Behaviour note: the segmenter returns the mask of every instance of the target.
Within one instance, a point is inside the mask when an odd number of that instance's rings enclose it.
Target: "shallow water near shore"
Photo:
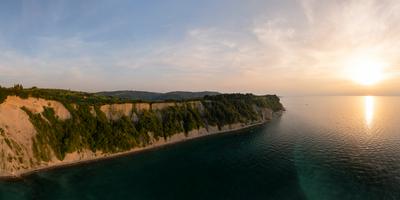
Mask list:
[[[400,117],[400,97],[290,97],[282,99],[287,111],[280,117],[263,126],[241,131],[210,136],[121,157],[74,166],[38,172],[18,180],[8,181],[0,180],[0,199],[176,199],[400,199]]]

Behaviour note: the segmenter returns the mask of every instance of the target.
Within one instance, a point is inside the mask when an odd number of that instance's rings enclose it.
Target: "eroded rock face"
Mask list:
[[[104,113],[109,120],[114,120],[114,121],[119,119],[123,116],[129,116],[132,114],[133,108],[133,104],[131,103],[127,103],[123,104],[117,104],[105,105],[101,106],[100,110]]]
[[[168,107],[173,107],[177,105],[174,103],[152,103],[151,105],[151,109],[154,110],[161,110]]]
[[[263,118],[263,120],[271,120],[273,117],[273,111],[270,109],[265,108],[261,109],[261,110]]]
[[[32,139],[36,136],[36,131],[30,120],[28,115],[20,108],[25,107],[33,113],[42,113],[45,107],[50,107],[54,109],[56,116],[63,120],[67,119],[71,117],[69,111],[59,102],[33,98],[22,99],[15,96],[9,96],[0,106],[0,175],[8,174],[12,174],[22,170],[29,169],[42,164],[37,161],[33,155],[32,145],[33,145]]]
[[[18,108],[25,107],[29,110],[34,113],[41,113],[44,111],[44,107],[50,107],[54,109],[56,116],[63,120],[68,119],[71,117],[69,111],[64,107],[62,103],[55,101],[42,99],[40,98],[34,98],[32,97],[25,99],[15,96],[8,96],[4,103],[0,105],[5,106],[6,106],[10,108]]]
[[[134,114],[133,112],[139,113],[146,110],[152,110],[157,111],[170,107],[180,106],[191,105],[193,108],[198,109],[201,111],[205,109],[204,108],[200,101],[188,101],[190,102],[182,103],[165,102],[155,103],[132,103],[118,104],[104,105],[100,107],[100,110],[106,115],[107,119],[111,120],[115,120],[114,121],[119,119],[123,116],[130,117]]]
[[[134,107],[137,112],[140,112],[146,110],[150,110],[150,104],[148,103],[136,103],[135,102]]]
[[[146,110],[159,110],[172,106],[176,106],[175,103],[151,103],[153,104],[147,103],[127,103],[123,104],[117,104],[105,105],[101,106],[100,110],[104,113],[109,120],[114,120],[114,121],[119,119],[123,116],[129,117],[132,116],[133,112],[135,112],[139,113]]]

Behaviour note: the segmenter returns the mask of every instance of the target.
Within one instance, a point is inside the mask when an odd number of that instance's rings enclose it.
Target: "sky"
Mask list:
[[[162,92],[180,90],[195,91],[250,92],[258,94],[301,95],[400,95],[400,58],[400,1],[396,0],[243,0],[46,0],[1,0],[0,9],[0,86],[11,86],[18,82],[27,87],[60,88],[93,92],[109,90],[142,90]],[[379,72],[379,81],[371,85],[360,84],[356,77],[373,76]]]

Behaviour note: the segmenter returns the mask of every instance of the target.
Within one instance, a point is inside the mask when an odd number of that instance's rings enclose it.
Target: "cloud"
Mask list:
[[[281,19],[275,19],[273,20],[269,20],[266,22],[262,24],[256,24],[253,31],[259,41],[265,44],[278,44],[287,40],[293,39],[295,32],[296,31],[292,28],[282,28],[281,25],[284,24],[285,20]]]
[[[38,45],[34,54],[30,55],[4,48],[0,50],[0,76],[11,81],[24,80],[26,76],[32,82],[83,89],[101,90],[108,89],[188,90],[250,91],[259,93],[276,92],[282,94],[328,93],[333,94],[358,92],[359,88],[349,81],[345,74],[346,62],[353,57],[362,55],[380,59],[388,63],[387,71],[394,79],[399,75],[400,31],[400,2],[395,0],[333,1],[299,0],[291,3],[298,4],[298,13],[282,13],[274,15],[256,15],[245,24],[239,24],[235,27],[206,25],[188,28],[179,39],[159,39],[137,46],[133,43],[117,46],[98,40],[87,40],[86,35],[79,35],[52,37],[36,37]],[[396,92],[394,88],[390,92]]]
[[[361,54],[366,57],[377,58],[388,63],[387,74],[398,75],[399,65],[398,57],[400,36],[399,32],[400,12],[399,1],[348,1],[322,2],[309,0],[300,2],[302,6],[308,25],[296,26],[300,19],[285,18],[281,16],[273,18],[259,18],[245,29],[236,31],[216,28],[197,29],[189,31],[186,40],[165,52],[163,61],[175,66],[184,69],[190,68],[189,72],[197,72],[195,68],[205,73],[212,73],[217,77],[221,77],[224,83],[219,83],[224,89],[231,88],[253,88],[258,91],[280,89],[290,93],[313,92],[317,93],[322,92],[334,93],[349,92],[356,92],[360,89],[349,81],[345,74],[348,60]],[[330,87],[335,81],[340,87]]]
[[[4,48],[0,49],[0,74],[3,84],[7,85],[11,85],[15,83],[23,83],[32,86],[69,88],[84,89],[91,89],[87,87],[82,87],[82,83],[95,81],[99,82],[97,77],[101,77],[102,73],[98,69],[102,66],[98,61],[102,60],[93,54],[87,53],[99,46],[84,42],[78,38],[38,38],[40,44],[37,49],[33,54],[28,54],[19,52],[12,49]]]
[[[397,34],[400,30],[392,31],[398,27],[399,16],[397,13],[398,3],[394,1],[386,1],[382,4],[376,1],[348,1],[330,2],[328,6],[317,1],[302,1],[301,3],[308,25],[296,26],[300,19],[294,19],[282,16],[270,17],[260,16],[240,30],[216,27],[200,27],[188,30],[184,38],[176,42],[164,42],[156,43],[144,51],[139,51],[133,47],[114,53],[114,60],[121,68],[136,70],[147,76],[154,76],[158,83],[152,83],[161,88],[187,89],[188,86],[194,89],[213,89],[227,91],[244,91],[250,88],[254,91],[261,93],[275,91],[291,94],[296,93],[341,93],[345,87],[350,92],[352,85],[344,74],[347,60],[359,54],[363,54],[383,59],[391,64],[391,69],[387,69],[389,73],[396,74],[398,60],[397,55],[400,49],[395,45],[399,41]],[[335,82],[338,87],[332,87]],[[162,73],[156,74],[157,69]]]
[[[304,15],[305,15],[309,23],[312,24],[314,23],[314,10],[313,5],[314,5],[316,1],[314,0],[299,0],[300,3],[304,11]]]

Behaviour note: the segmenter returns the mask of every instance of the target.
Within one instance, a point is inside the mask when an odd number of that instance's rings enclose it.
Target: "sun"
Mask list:
[[[350,59],[346,66],[348,73],[350,79],[357,83],[361,85],[368,86],[374,85],[378,83],[384,79],[384,69],[386,65],[385,62],[382,61],[376,58],[365,56],[358,56],[351,59]]]

